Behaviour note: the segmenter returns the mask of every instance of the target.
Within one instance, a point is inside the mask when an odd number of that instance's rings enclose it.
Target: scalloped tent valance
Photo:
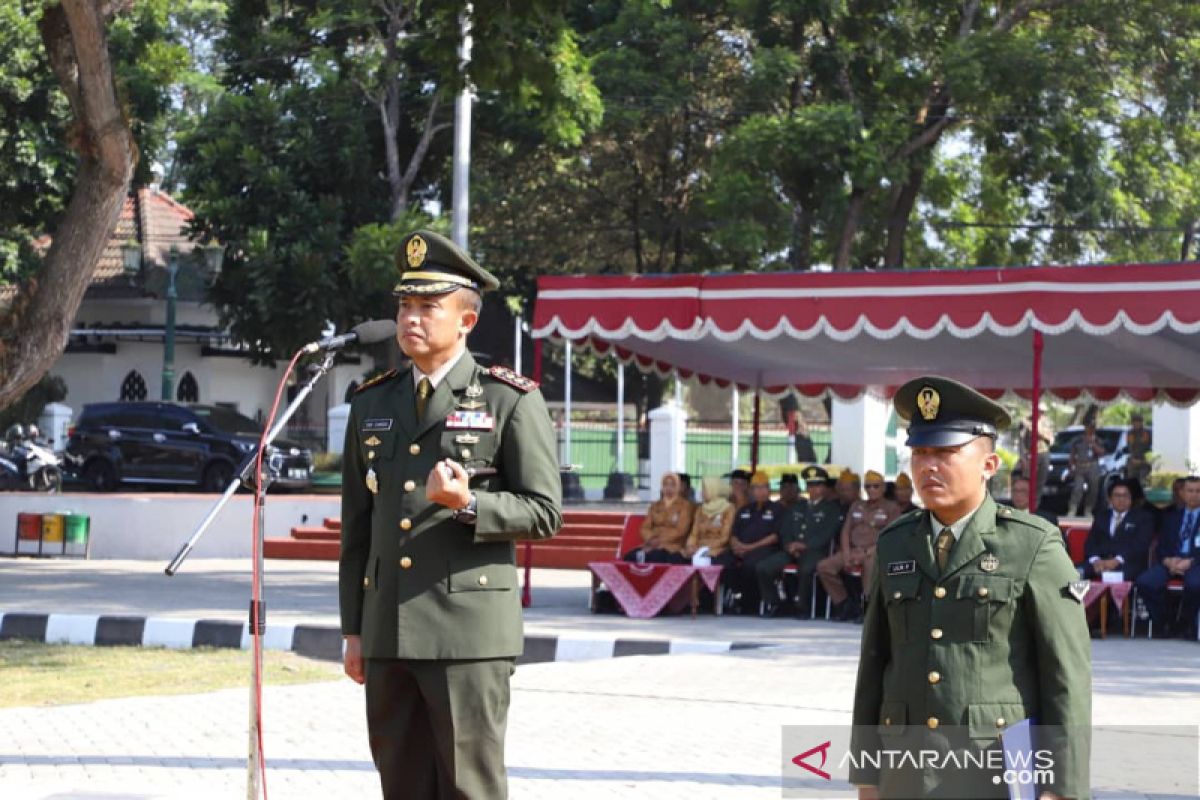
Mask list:
[[[644,369],[749,389],[756,387],[773,396],[792,390],[806,396],[834,395],[848,400],[868,391],[887,396],[908,379],[932,372],[952,376],[997,396],[1031,396],[1033,331],[1044,334],[1042,389],[1065,401],[1089,398],[1105,404],[1119,399],[1191,405],[1200,392],[1200,263],[1180,263],[933,271],[826,273],[754,273],[709,275],[540,277],[533,336],[569,339]]]

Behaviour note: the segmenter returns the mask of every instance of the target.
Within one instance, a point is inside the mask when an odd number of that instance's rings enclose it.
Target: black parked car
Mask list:
[[[84,405],[78,424],[71,430],[65,452],[67,469],[95,491],[112,491],[123,483],[186,485],[209,491],[224,491],[241,465],[255,449],[262,428],[251,419],[225,407],[202,405],[180,405],[164,402],[117,402]],[[311,486],[312,451],[278,439],[265,458],[275,487],[302,489]]]

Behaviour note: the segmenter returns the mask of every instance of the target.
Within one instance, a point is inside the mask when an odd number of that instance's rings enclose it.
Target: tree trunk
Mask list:
[[[791,245],[789,255],[789,266],[795,270],[807,270],[811,268],[812,229],[812,220],[807,208],[802,202],[794,202],[792,206]]]
[[[867,197],[866,191],[859,187],[854,187],[851,192],[833,264],[835,270],[840,271],[849,270],[853,253],[853,246]]]
[[[884,260],[884,268],[902,268],[905,264],[905,241],[908,225],[923,182],[926,167],[915,165],[910,168],[908,179],[900,189],[890,210],[887,226],[887,239]]]
[[[47,372],[64,350],[71,325],[98,262],[118,220],[138,156],[128,122],[119,106],[107,46],[102,3],[92,0],[63,0],[60,5],[47,8],[39,26],[48,57],[75,116],[73,136],[79,151],[79,167],[72,196],[43,263],[36,276],[23,286],[11,306],[0,313],[0,408],[14,403]]]

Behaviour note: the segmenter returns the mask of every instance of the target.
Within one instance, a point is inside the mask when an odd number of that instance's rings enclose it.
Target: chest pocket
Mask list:
[[[1005,638],[1012,622],[1012,611],[1015,592],[1013,579],[1005,576],[976,574],[962,576],[959,582],[956,596],[965,615],[969,612],[971,619],[971,640],[977,642],[995,641]]]
[[[890,634],[893,642],[897,644],[906,644],[909,640],[909,632],[916,624],[915,618],[917,602],[920,596],[920,575],[915,573],[897,576],[884,576],[882,587],[887,613]]]
[[[459,430],[451,429],[443,432],[440,443],[443,455],[454,460],[468,468],[494,467],[498,454],[498,438],[495,431],[472,430]]]

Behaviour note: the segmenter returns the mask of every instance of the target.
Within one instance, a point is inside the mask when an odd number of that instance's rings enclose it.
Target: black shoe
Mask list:
[[[794,609],[794,616],[798,619],[809,619],[811,615],[811,610],[807,605],[797,604]]]
[[[1174,625],[1168,622],[1164,622],[1155,626],[1155,630],[1152,632],[1155,634],[1154,638],[1170,639],[1175,637],[1177,633]]]
[[[841,613],[838,617],[838,620],[844,622],[852,622],[862,617],[862,609],[860,603],[852,597],[847,599],[843,605]]]
[[[773,618],[778,615],[779,609],[778,604],[770,603],[765,603],[760,607],[759,616],[762,618]]]

